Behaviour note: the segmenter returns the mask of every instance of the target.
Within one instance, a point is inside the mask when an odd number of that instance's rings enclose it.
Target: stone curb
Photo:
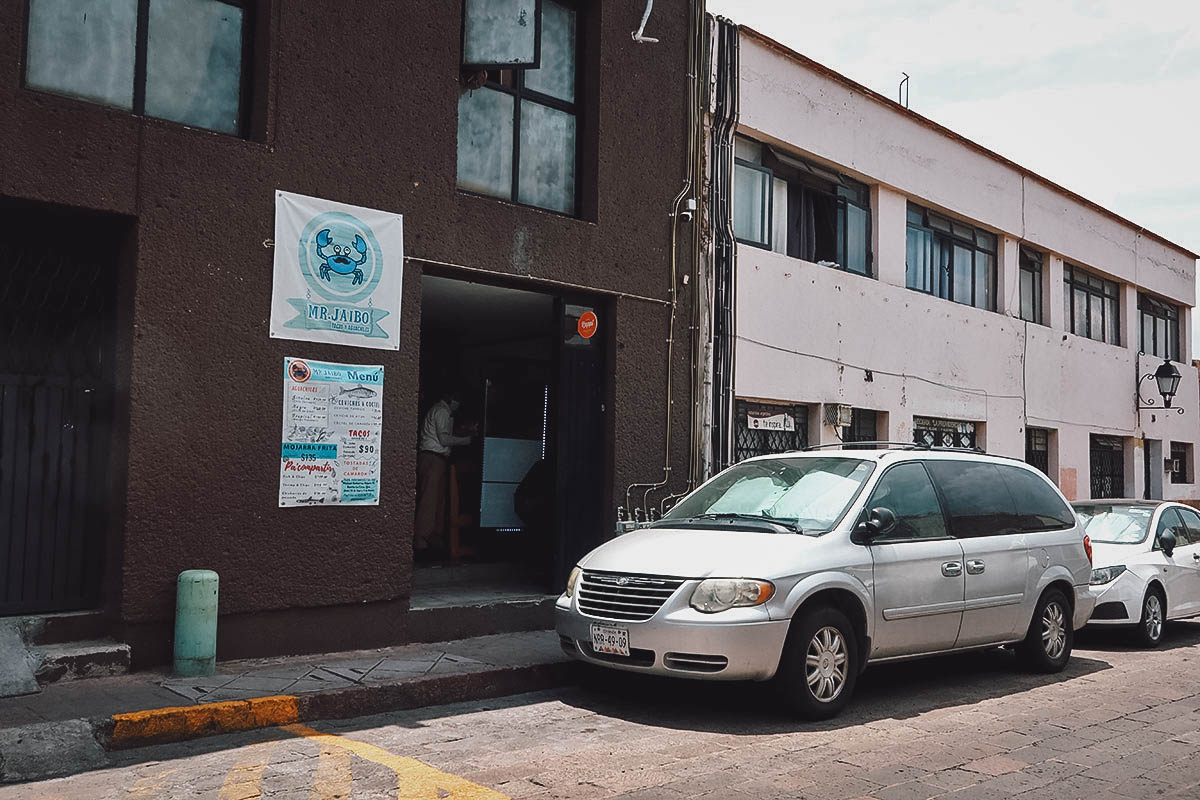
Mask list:
[[[107,766],[110,752],[297,723],[348,718],[457,702],[485,699],[562,686],[572,681],[575,665],[568,661],[433,677],[392,684],[367,685],[301,695],[285,695],[120,713],[109,718],[72,720],[0,730],[0,784],[34,781]]]

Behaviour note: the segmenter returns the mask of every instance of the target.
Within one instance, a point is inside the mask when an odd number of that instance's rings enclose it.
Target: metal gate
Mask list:
[[[1112,498],[1123,497],[1125,484],[1124,473],[1124,441],[1118,437],[1092,435],[1090,451],[1091,497],[1095,499]]]
[[[807,406],[801,405],[774,405],[738,400],[735,407],[736,422],[735,461],[739,462],[750,457],[805,449],[808,444]]]
[[[6,244],[0,255],[0,615],[88,608],[97,603],[109,510],[108,460],[111,435],[117,235],[111,223],[24,208],[0,208],[0,236]]]
[[[913,416],[914,443],[933,447],[942,447],[972,449],[976,449],[976,426],[975,422]]]

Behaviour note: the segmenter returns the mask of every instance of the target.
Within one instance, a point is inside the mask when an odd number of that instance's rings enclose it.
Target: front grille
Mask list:
[[[664,655],[664,666],[675,670],[711,673],[720,672],[728,666],[728,658],[720,655],[695,654],[687,653],[675,653],[669,652]]]
[[[630,575],[606,572],[584,572],[580,582],[578,604],[583,613],[600,618],[624,621],[646,621],[654,615],[684,582],[680,579],[640,575]]]

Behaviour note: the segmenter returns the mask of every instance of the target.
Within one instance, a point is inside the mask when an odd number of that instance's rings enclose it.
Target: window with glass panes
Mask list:
[[[814,263],[867,276],[871,275],[869,187],[835,171],[767,145],[740,136],[735,138],[733,217],[735,235],[739,241],[765,248]]]
[[[1064,264],[1064,311],[1067,329],[1074,334],[1110,344],[1120,345],[1119,285],[1070,264]]]
[[[909,202],[907,219],[906,284],[909,288],[956,302],[988,310],[996,309],[996,239],[995,235]]]
[[[1171,484],[1187,484],[1192,482],[1190,476],[1190,465],[1192,448],[1191,444],[1175,442],[1170,443],[1170,456],[1171,460],[1170,479]]]
[[[24,86],[183,124],[236,135],[244,134],[247,126],[249,55],[253,5],[247,0],[28,0]]]
[[[577,214],[577,35],[578,13],[572,5],[552,0],[543,0],[540,30],[540,64],[538,68],[490,69],[484,87],[464,91],[459,100],[457,182],[461,189],[571,215]]]
[[[1043,288],[1042,284],[1043,266],[1043,254],[1025,246],[1021,246],[1019,251],[1020,319],[1043,325]]]
[[[1140,325],[1140,350],[1146,353],[1169,360],[1179,361],[1179,307],[1144,294],[1139,294],[1138,301]]]

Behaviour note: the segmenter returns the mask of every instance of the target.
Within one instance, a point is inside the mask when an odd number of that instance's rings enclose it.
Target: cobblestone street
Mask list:
[[[128,752],[125,766],[53,781],[0,789],[0,798],[62,798],[205,797],[242,800],[258,797],[334,797],[691,798],[873,798],[887,800],[1006,798],[1193,798],[1200,794],[1200,762],[1193,755],[1200,742],[1200,623],[1173,625],[1160,651],[1131,650],[1118,635],[1083,633],[1067,672],[1053,677],[1016,672],[1011,653],[996,651],[872,668],[863,677],[856,700],[840,719],[811,725],[788,718],[776,707],[768,687],[646,680],[608,674],[590,675],[581,688],[195,741]]]

